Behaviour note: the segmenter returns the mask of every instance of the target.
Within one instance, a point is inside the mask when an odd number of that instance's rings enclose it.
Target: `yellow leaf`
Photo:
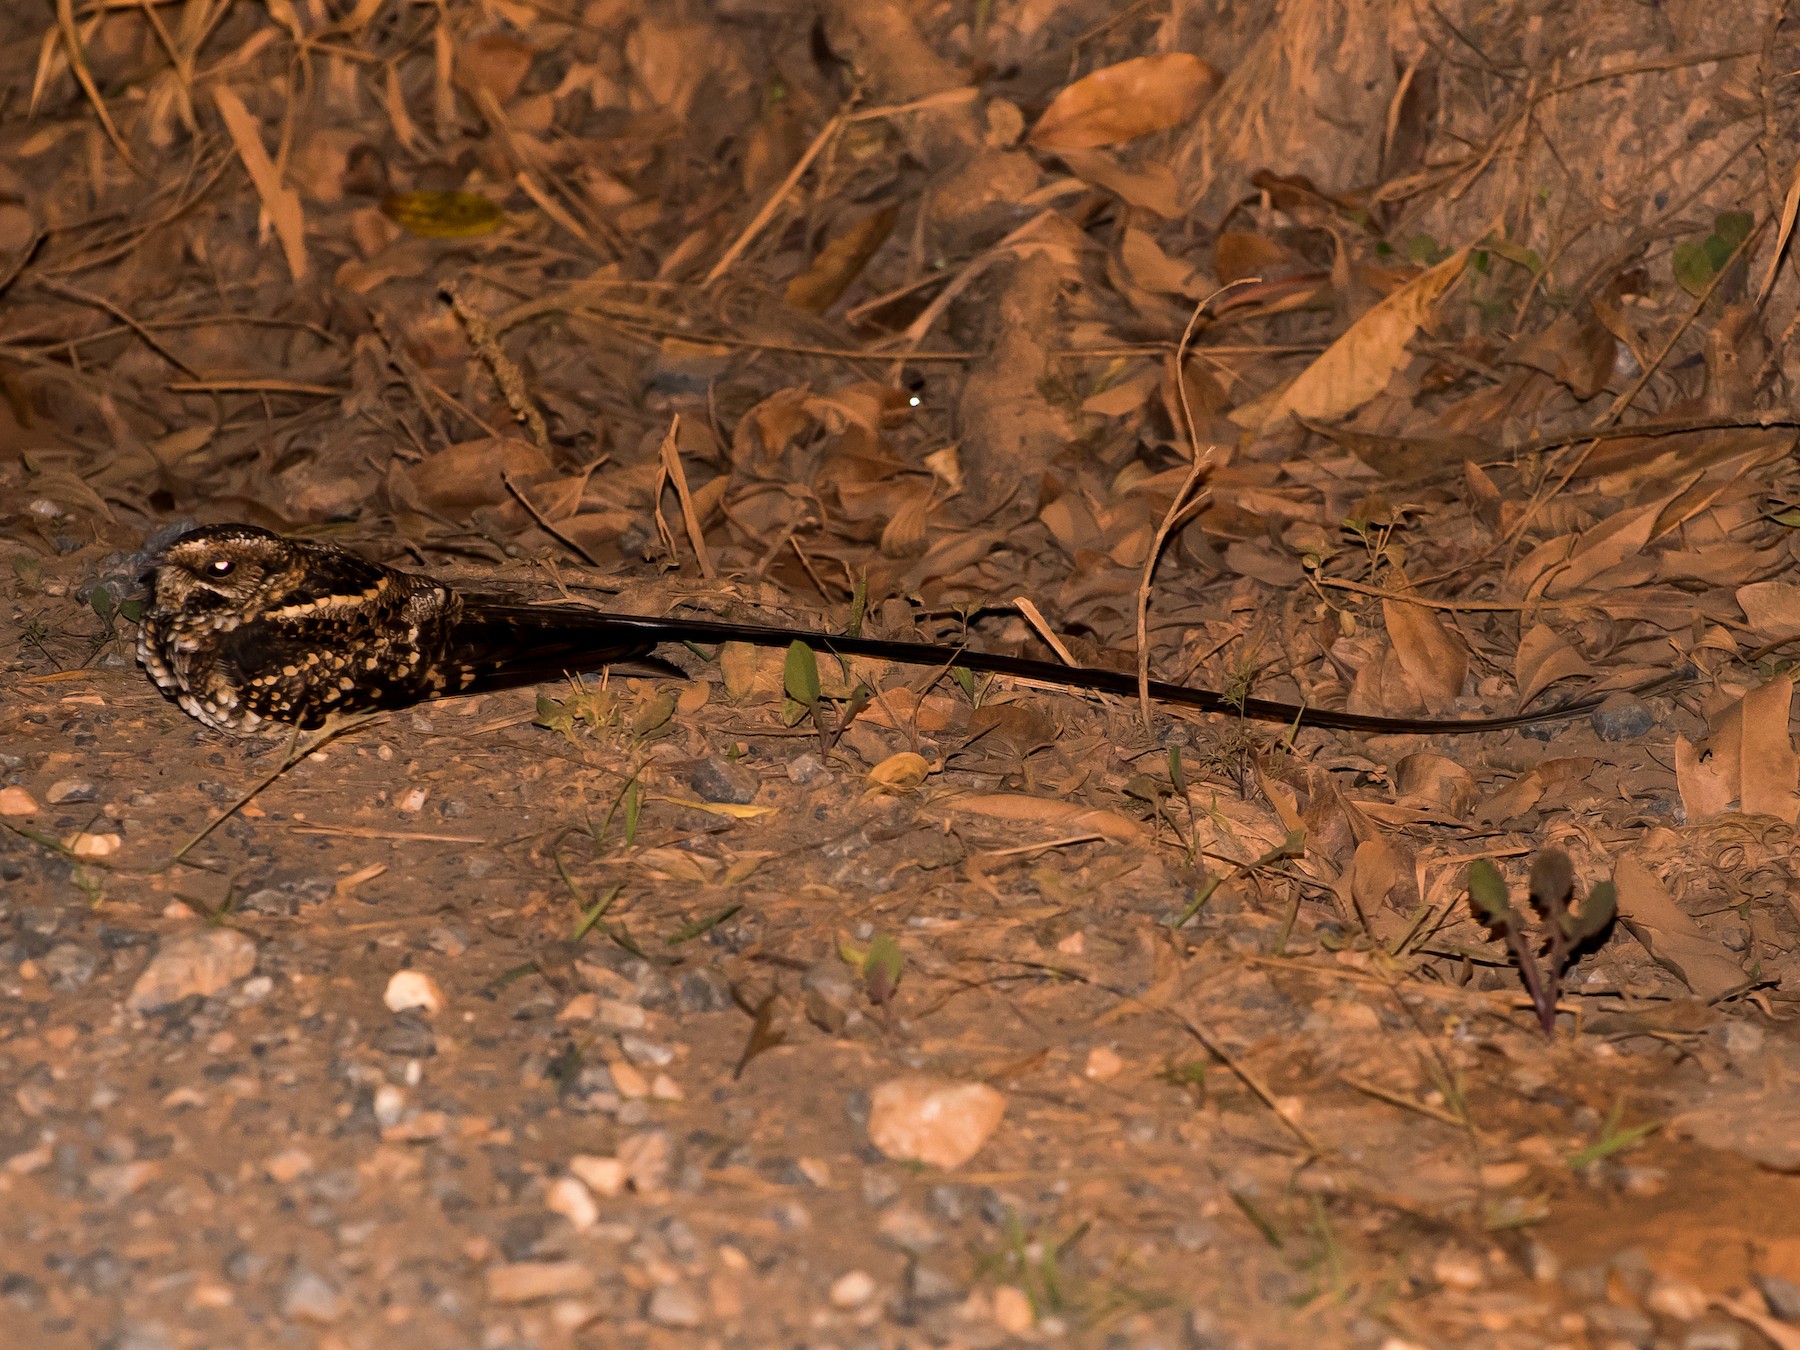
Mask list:
[[[778,806],[729,803],[714,803],[675,797],[663,797],[656,799],[674,805],[737,819],[752,819],[773,814],[779,810]]]
[[[384,214],[413,234],[428,238],[451,238],[479,236],[495,232],[506,221],[505,213],[499,206],[480,194],[465,192],[419,192],[394,193],[383,200],[381,208]]]
[[[868,785],[875,791],[910,792],[922,784],[930,772],[930,766],[924,758],[916,753],[908,751],[890,755],[872,768],[867,776]]]

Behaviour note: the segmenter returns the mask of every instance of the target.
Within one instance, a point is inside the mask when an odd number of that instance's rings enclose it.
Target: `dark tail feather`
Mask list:
[[[471,631],[492,632],[495,649],[529,648],[529,654],[512,657],[510,669],[546,672],[509,680],[508,685],[482,684],[470,688],[497,688],[599,669],[605,665],[642,658],[661,642],[719,643],[730,641],[783,648],[798,640],[822,652],[918,665],[957,666],[1072,688],[1136,697],[1139,688],[1134,674],[1095,667],[1071,667],[1045,661],[956,647],[829,634],[798,629],[679,617],[663,618],[608,614],[573,606],[522,607],[470,601],[466,610]],[[1482,732],[1577,718],[1599,706],[1607,694],[1592,695],[1540,711],[1485,718],[1438,720],[1372,716],[1252,698],[1237,701],[1215,691],[1152,680],[1149,695],[1159,702],[1252,719],[1377,734],[1450,734]],[[1678,672],[1627,692],[1642,694],[1681,678]]]
[[[540,608],[470,604],[447,639],[446,664],[454,673],[448,693],[488,692],[556,681],[609,668],[619,673],[686,679],[686,671],[651,655],[659,639],[629,630],[614,633],[587,621],[588,611],[568,608]]]

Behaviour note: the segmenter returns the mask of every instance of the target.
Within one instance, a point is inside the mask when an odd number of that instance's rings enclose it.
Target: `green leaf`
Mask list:
[[[1579,915],[1570,915],[1565,918],[1565,929],[1573,947],[1600,935],[1614,919],[1617,907],[1616,890],[1612,882],[1603,882],[1595,886],[1581,907]]]
[[[622,890],[622,884],[615,884],[594,902],[588,909],[581,913],[570,937],[570,943],[580,943],[606,913]]]
[[[1671,257],[1671,264],[1674,277],[1678,284],[1689,293],[1697,296],[1703,292],[1710,283],[1717,269],[1704,242],[1685,241],[1674,246]]]
[[[1491,862],[1485,859],[1477,859],[1469,866],[1468,881],[1471,900],[1479,916],[1491,926],[1509,930],[1518,923],[1518,918],[1511,905],[1505,880]]]
[[[1185,797],[1187,789],[1180,745],[1170,745],[1168,755],[1168,761],[1171,783],[1176,793]]]
[[[816,657],[812,649],[802,641],[796,640],[788,648],[784,663],[784,687],[789,699],[809,709],[818,703],[820,696],[821,684]]]
[[[684,926],[666,940],[668,946],[678,946],[702,935],[742,910],[744,906],[740,903],[734,903],[713,914]]]
[[[1722,251],[1715,258],[1717,266],[1722,266],[1729,256],[1739,248],[1749,236],[1754,224],[1754,217],[1748,212],[1734,211],[1722,213],[1715,218],[1714,234],[1709,242],[1716,241]]]
[[[623,797],[624,807],[624,840],[627,848],[634,844],[640,820],[642,807],[642,785],[634,780],[626,789]]]
[[[412,233],[425,238],[448,238],[471,237],[494,233],[506,220],[503,209],[480,193],[416,191],[391,194],[381,202],[381,212]]]
[[[95,586],[89,596],[89,601],[92,608],[103,621],[110,621],[114,611],[114,605],[112,596],[104,587]]]
[[[140,623],[146,608],[145,602],[133,599],[122,602],[118,607],[118,612],[131,623]]]
[[[677,699],[673,692],[664,689],[659,691],[633,713],[629,723],[629,728],[633,735],[641,738],[659,729],[668,723],[675,711]]]

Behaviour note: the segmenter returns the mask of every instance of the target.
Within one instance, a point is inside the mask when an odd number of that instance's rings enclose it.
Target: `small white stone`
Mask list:
[[[445,1002],[444,995],[434,979],[425,972],[407,969],[396,972],[389,980],[383,1000],[388,1009],[396,1013],[411,1010],[420,1010],[431,1016],[442,1010]]]
[[[114,833],[84,833],[75,836],[70,847],[75,856],[83,858],[98,858],[110,856],[118,851],[122,844],[121,835]]]
[[[853,1269],[838,1278],[830,1287],[829,1298],[833,1305],[840,1308],[855,1308],[865,1303],[876,1293],[876,1283],[873,1277],[863,1270]]]
[[[0,789],[0,815],[16,817],[35,814],[39,808],[37,803],[26,789],[16,785]]]
[[[993,1291],[993,1314],[995,1323],[1009,1335],[1022,1336],[1030,1331],[1035,1319],[1028,1296],[1020,1289],[1011,1285],[1001,1285]]]
[[[379,1124],[385,1128],[391,1127],[399,1123],[403,1116],[406,1108],[406,1096],[402,1089],[392,1084],[382,1084],[376,1091],[373,1098],[373,1112]]]
[[[599,1221],[599,1210],[593,1194],[583,1182],[574,1176],[566,1176],[558,1179],[549,1187],[546,1200],[547,1208],[567,1219],[577,1231],[586,1231]]]
[[[1117,1076],[1122,1071],[1123,1062],[1120,1056],[1108,1046],[1096,1046],[1089,1051],[1084,1069],[1085,1077],[1097,1082],[1106,1082]]]
[[[192,995],[211,996],[253,972],[257,951],[256,945],[247,935],[229,928],[214,928],[165,941],[135,982],[126,1002],[133,1011],[152,1011],[173,1005]]]
[[[627,1173],[624,1163],[616,1157],[604,1157],[592,1155],[576,1155],[569,1160],[569,1171],[594,1192],[609,1198],[618,1196],[624,1191],[627,1181]]]
[[[414,788],[407,793],[401,799],[397,805],[398,810],[405,813],[416,813],[422,809],[427,799],[427,790],[422,788]]]

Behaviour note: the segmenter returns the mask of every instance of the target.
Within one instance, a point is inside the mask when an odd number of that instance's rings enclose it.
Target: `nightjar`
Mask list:
[[[441,581],[376,564],[333,546],[284,538],[257,527],[234,524],[203,527],[175,539],[151,573],[152,600],[139,629],[138,657],[160,689],[208,727],[245,734],[270,721],[316,726],[332,713],[401,707],[436,697],[516,687],[612,667],[685,679],[685,672],[651,656],[658,643],[741,643],[785,647],[797,643],[838,655],[1000,674],[1054,687],[1136,696],[1140,682],[1129,671],[1059,665],[1026,657],[954,646],[825,633],[783,626],[603,613],[574,604],[525,605],[453,589]],[[1594,695],[1535,712],[1471,719],[1392,718],[1244,697],[1151,679],[1144,690],[1158,702],[1252,719],[1372,733],[1474,733],[1573,718],[1595,709],[1603,697]],[[1639,695],[1686,677],[1680,670],[1627,691]]]
[[[137,656],[158,687],[198,720],[215,729],[247,734],[268,721],[317,726],[330,714],[399,707],[436,697],[530,684],[646,657],[657,638],[614,629],[601,616],[570,606],[541,609],[498,603],[473,603],[444,583],[374,563],[336,547],[282,537],[254,526],[233,524],[194,529],[169,545],[148,579],[152,594],[140,628]],[[675,668],[657,663],[659,673],[680,674]]]

